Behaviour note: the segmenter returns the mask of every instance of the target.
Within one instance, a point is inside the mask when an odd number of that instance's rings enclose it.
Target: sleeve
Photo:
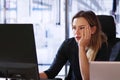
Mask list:
[[[107,44],[105,43],[103,43],[100,49],[97,54],[95,61],[109,61],[110,53],[109,52],[109,48]]]
[[[58,53],[57,51],[56,57],[55,57],[53,62],[48,70],[44,71],[47,75],[49,79],[51,79],[55,77],[60,71],[67,61],[68,59],[66,53],[67,55],[67,51],[69,51],[67,45],[68,47],[67,42],[68,41],[64,41],[58,50]]]

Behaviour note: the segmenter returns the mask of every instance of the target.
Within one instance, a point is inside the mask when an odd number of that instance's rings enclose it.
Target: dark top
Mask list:
[[[78,46],[74,38],[69,38],[71,39],[66,39],[62,44],[59,49],[56,55],[56,57],[53,62],[49,69],[44,72],[47,74],[48,78],[53,78],[59,73],[62,68],[66,63],[68,61],[70,64],[70,70],[66,79],[64,80],[82,80],[81,74],[80,72],[79,65],[78,50]],[[100,50],[98,52],[96,56],[95,61],[105,61],[109,60],[108,48],[106,44],[104,43],[103,43]]]

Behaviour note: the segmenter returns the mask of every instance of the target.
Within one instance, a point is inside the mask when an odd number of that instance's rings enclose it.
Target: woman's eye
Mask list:
[[[75,28],[77,27],[72,27],[73,30],[77,29]]]
[[[84,29],[86,27],[82,26],[84,27],[80,27],[80,29]]]

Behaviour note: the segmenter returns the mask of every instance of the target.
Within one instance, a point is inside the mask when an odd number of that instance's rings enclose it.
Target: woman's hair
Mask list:
[[[73,20],[76,18],[82,17],[86,19],[88,22],[90,26],[91,27],[95,26],[96,28],[96,32],[93,34],[92,35],[91,40],[89,46],[89,48],[87,52],[87,56],[89,60],[90,61],[94,60],[98,51],[100,48],[103,42],[106,42],[107,45],[107,39],[106,35],[102,32],[100,23],[96,15],[93,11],[81,11],[79,12],[72,18],[72,22],[73,24]]]

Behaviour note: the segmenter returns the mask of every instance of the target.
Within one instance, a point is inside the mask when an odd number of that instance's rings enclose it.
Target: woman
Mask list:
[[[59,73],[61,69],[65,64],[68,61],[70,64],[70,70],[67,77],[66,76],[65,80],[89,80],[89,62],[92,61],[105,61],[109,60],[108,48],[107,43],[107,38],[103,32],[101,31],[101,27],[97,17],[94,12],[90,11],[79,11],[72,19],[72,28],[74,36],[73,38],[70,38],[64,41],[62,45],[60,47],[57,53],[56,57],[53,62],[49,69],[41,73],[40,72],[40,77],[43,78],[53,78]]]

